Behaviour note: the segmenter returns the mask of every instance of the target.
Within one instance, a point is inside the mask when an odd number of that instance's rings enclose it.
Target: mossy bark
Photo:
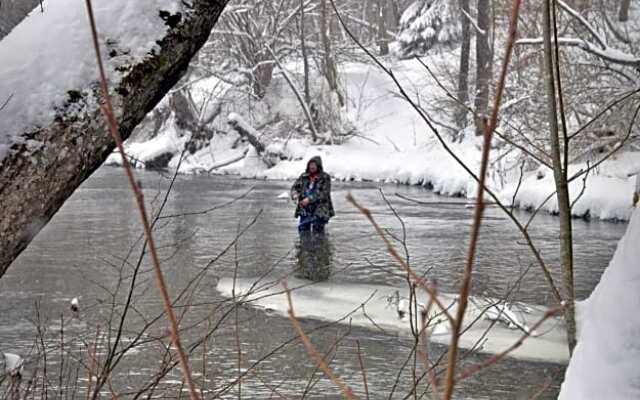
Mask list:
[[[71,112],[72,105],[60,111],[58,117],[48,126],[23,134],[24,144],[16,144],[0,163],[0,208],[2,215],[0,222],[0,278],[9,266],[53,216],[75,189],[101,165],[115,146],[97,104],[82,106],[83,112]],[[158,43],[159,49],[148,56],[144,61],[132,66],[125,72],[119,86],[112,89],[112,97],[122,136],[126,139],[143,119],[184,74],[191,59],[206,41],[227,1],[223,0],[194,0],[191,7],[176,26],[172,27]],[[75,99],[74,104],[91,96],[100,97],[96,86],[92,88],[76,88],[85,92],[81,99]],[[32,143],[42,143],[38,147]]]

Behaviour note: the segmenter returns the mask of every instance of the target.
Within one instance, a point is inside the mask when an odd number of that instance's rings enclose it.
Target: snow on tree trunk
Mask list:
[[[13,112],[0,111],[0,208],[3,214],[0,224],[0,276],[81,183],[95,171],[113,150],[114,144],[99,109],[100,96],[96,81],[97,69],[95,62],[89,63],[93,50],[85,45],[91,41],[83,2],[66,0],[52,3],[42,16],[30,16],[0,42],[1,75],[0,96],[16,94],[7,107],[13,107]],[[113,101],[122,136],[126,139],[136,126],[182,76],[191,59],[206,41],[227,1],[195,0],[191,2],[161,1],[130,2],[125,0],[112,0],[101,4],[96,14],[101,45],[107,48],[102,57],[107,58]],[[37,82],[44,78],[38,75],[39,67],[44,75],[51,74],[51,78],[39,84],[34,90],[50,89],[50,98],[40,99],[29,90],[23,89],[8,93],[14,87],[28,88],[31,81]],[[12,60],[21,64],[21,56],[10,54],[18,44],[25,51],[37,54],[24,56],[35,58],[33,64],[12,65]],[[43,48],[41,42],[49,43],[56,48]],[[16,79],[6,79],[13,70]],[[24,115],[31,116],[30,120],[21,120]]]
[[[640,388],[638,366],[640,358],[640,347],[638,340],[640,329],[640,270],[639,266],[640,254],[640,209],[635,209],[625,235],[620,241],[617,249],[609,265],[592,294],[578,309],[579,320],[578,341],[566,372],[559,399],[565,400],[636,399],[640,398]]]

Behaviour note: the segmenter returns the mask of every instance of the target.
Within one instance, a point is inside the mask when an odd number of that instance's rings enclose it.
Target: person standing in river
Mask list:
[[[318,155],[309,160],[305,171],[294,183],[291,189],[291,197],[296,203],[295,217],[299,219],[298,229],[300,233],[309,232],[320,234],[324,233],[325,226],[335,214],[331,198],[331,177],[323,171],[322,160]]]

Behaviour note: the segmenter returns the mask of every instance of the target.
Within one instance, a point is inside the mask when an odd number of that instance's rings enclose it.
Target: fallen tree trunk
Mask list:
[[[2,215],[0,222],[0,277],[4,274],[9,266],[53,216],[75,189],[99,167],[114,148],[114,143],[97,104],[86,108],[80,114],[62,110],[50,125],[23,134],[21,143],[14,144],[5,158],[0,161],[0,208]],[[226,4],[226,0],[193,0],[190,5],[191,9],[177,25],[168,30],[165,36],[157,42],[159,49],[125,72],[119,86],[112,89],[112,98],[121,134],[126,139],[133,130],[182,76],[192,58],[208,38],[213,27]],[[99,91],[94,84],[93,95],[99,98]],[[38,147],[32,143],[42,143]]]
[[[219,169],[237,162],[243,159],[248,155],[249,149],[245,149],[241,154],[235,157],[222,161],[216,163],[210,167],[207,171],[209,173],[217,169]]]
[[[258,155],[265,163],[269,167],[273,167],[274,163],[268,159],[265,155],[266,147],[258,138],[257,132],[237,114],[233,113],[228,116],[228,123],[241,137],[246,138],[249,143],[254,147]]]

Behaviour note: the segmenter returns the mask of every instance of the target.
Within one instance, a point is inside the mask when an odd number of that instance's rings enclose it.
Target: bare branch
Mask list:
[[[11,100],[14,95],[13,92],[12,94],[8,96],[8,97],[0,106],[0,111],[2,111],[7,105]]]
[[[516,36],[521,2],[520,0],[514,0],[511,13],[509,33],[500,76],[497,86],[492,112],[489,120],[485,127],[478,188],[476,199],[476,204],[467,257],[460,290],[459,301],[454,322],[452,327],[451,340],[449,348],[445,390],[443,399],[448,400],[452,398],[456,382],[455,375],[459,340],[470,293],[472,274],[484,208],[485,181],[489,162],[489,158],[493,133],[496,127],[504,88]]]
[[[562,307],[556,307],[547,311],[531,328],[529,332],[525,332],[516,342],[502,352],[491,357],[482,363],[469,367],[462,371],[456,378],[456,383],[471,377],[486,368],[497,363],[522,345],[526,339],[530,337],[534,331],[538,328],[547,320],[560,314],[562,310]]]
[[[123,164],[127,178],[137,204],[144,230],[153,264],[158,287],[160,291],[166,313],[170,320],[171,338],[178,354],[183,375],[189,389],[192,400],[199,400],[200,398],[192,379],[188,361],[180,340],[178,324],[164,279],[151,228],[146,211],[143,194],[139,184],[135,179],[130,165],[127,158],[123,157]],[[94,48],[100,76],[100,86],[105,103],[101,108],[109,127],[112,136],[121,154],[125,154],[123,143],[114,114],[98,41],[98,37],[91,0],[86,0],[87,11],[89,18]],[[97,397],[98,393],[94,393],[93,398]]]
[[[570,7],[567,3],[562,0],[557,0],[556,3],[564,10],[574,18],[584,27],[588,30],[604,51],[608,46],[603,36],[601,36],[595,28],[577,11]]]
[[[290,291],[284,281],[283,285],[286,291],[289,307],[288,314],[294,328],[305,347],[310,357],[316,362],[318,366],[325,374],[341,391],[346,398],[351,399],[356,399],[356,397],[353,393],[352,389],[339,378],[330,368],[319,354],[315,347],[311,342],[308,336],[305,334],[303,329],[295,315]]]
[[[347,194],[347,200],[354,206],[368,219],[384,242],[388,251],[391,255],[400,265],[405,271],[414,283],[416,284],[426,291],[435,304],[441,309],[443,313],[452,324],[453,318],[448,310],[437,297],[435,289],[431,287],[425,279],[417,275],[413,270],[399,254],[387,237],[384,232],[374,219],[369,209],[363,207],[358,203],[356,201],[351,194]]]
[[[617,64],[636,68],[640,68],[640,58],[634,56],[616,49],[610,48],[603,49],[593,43],[583,39],[562,37],[558,39],[558,45],[581,48],[580,49],[605,60]],[[520,39],[515,43],[518,45],[543,45],[543,38],[526,38]]]

